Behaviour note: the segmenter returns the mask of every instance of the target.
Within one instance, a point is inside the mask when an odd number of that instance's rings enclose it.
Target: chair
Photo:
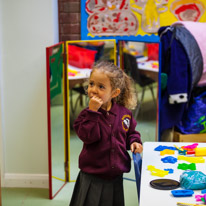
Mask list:
[[[86,93],[86,92],[83,85],[82,84],[78,87],[75,87],[71,89],[70,90],[70,108],[73,115],[75,115],[76,109],[77,111],[78,103],[78,101],[80,105],[83,106],[83,96],[85,96],[85,106],[88,106],[88,99]],[[73,92],[75,92],[79,95],[78,96],[76,99],[74,104],[73,102]]]
[[[137,188],[138,202],[140,199],[140,189],[141,177],[141,173],[142,159],[140,154],[138,153],[134,154],[136,153],[132,153],[133,155],[133,159],[135,172],[136,184]]]
[[[136,153],[132,153],[134,165],[135,175],[135,179],[127,178],[128,177],[123,177],[124,180],[128,180],[131,181],[136,182],[137,191],[138,201],[139,203],[140,197],[140,189],[141,177],[141,173],[142,159],[140,154],[138,153],[134,154]]]
[[[155,80],[152,79],[143,74],[140,73],[138,67],[137,60],[136,62],[136,57],[128,53],[123,53],[123,66],[124,70],[128,75],[132,77],[132,78],[142,89],[142,94],[138,105],[134,112],[134,118],[136,119],[138,115],[141,105],[143,101],[146,88],[149,87],[150,90],[155,104],[156,104],[156,102],[153,89],[153,83],[155,83]]]

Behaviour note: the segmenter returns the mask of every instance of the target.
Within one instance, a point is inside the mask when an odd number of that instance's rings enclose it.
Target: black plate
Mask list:
[[[151,187],[152,187],[156,189],[163,190],[170,190],[175,189],[179,187],[180,187],[180,183],[178,181],[170,179],[157,179],[150,182]]]

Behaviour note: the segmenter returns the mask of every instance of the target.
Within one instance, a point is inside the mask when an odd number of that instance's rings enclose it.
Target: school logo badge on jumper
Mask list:
[[[130,115],[124,115],[122,118],[122,123],[123,129],[127,132],[129,130],[131,117]]]

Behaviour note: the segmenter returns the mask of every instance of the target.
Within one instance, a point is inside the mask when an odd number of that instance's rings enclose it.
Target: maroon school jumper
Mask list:
[[[87,108],[82,111],[77,118],[74,123],[74,128],[77,134],[84,144],[81,152],[79,158],[79,167],[82,171],[87,173],[94,174],[105,179],[112,179],[118,176],[123,174],[125,172],[129,172],[131,168],[131,159],[127,151],[130,149],[130,145],[134,142],[142,143],[140,137],[140,133],[135,130],[136,122],[132,115],[131,111],[126,108],[115,103],[113,105],[110,111],[106,111],[100,108],[98,112],[92,111]]]

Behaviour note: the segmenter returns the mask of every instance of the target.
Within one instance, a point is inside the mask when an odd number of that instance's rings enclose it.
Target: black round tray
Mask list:
[[[151,187],[156,189],[163,190],[170,190],[175,189],[179,187],[180,187],[180,183],[178,181],[170,179],[154,179],[156,180],[152,180],[150,183]]]

